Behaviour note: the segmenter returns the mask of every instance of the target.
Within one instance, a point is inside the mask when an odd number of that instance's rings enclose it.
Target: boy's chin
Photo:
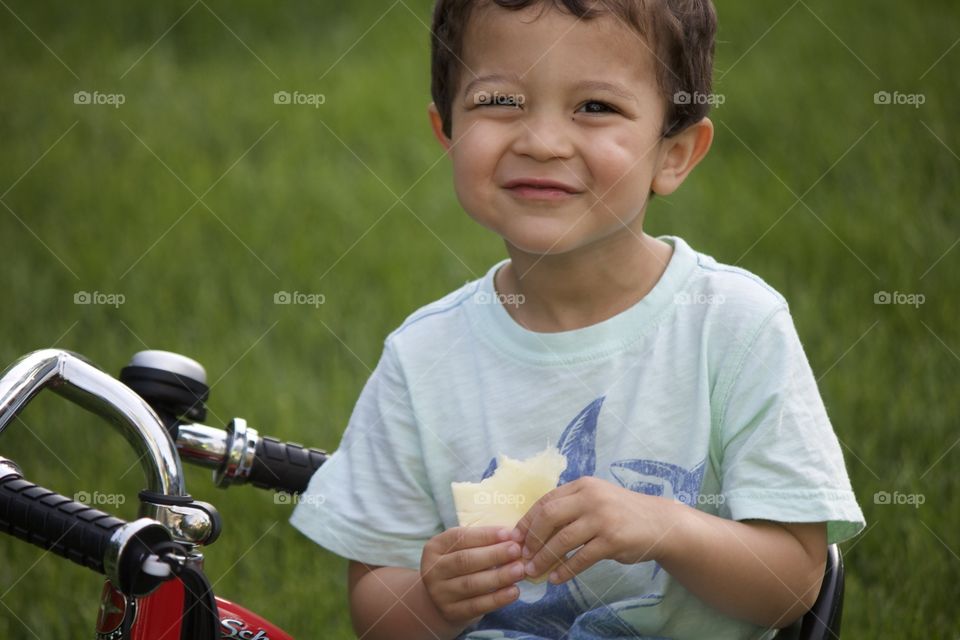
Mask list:
[[[511,225],[501,225],[497,228],[489,227],[502,238],[510,249],[539,257],[567,256],[572,258],[576,255],[589,256],[606,245],[616,244],[618,239],[632,240],[642,238],[642,231],[637,221],[642,222],[642,218],[638,218],[625,223],[590,219],[582,217],[571,222],[563,219],[530,221],[532,220],[516,221]]]
[[[501,234],[506,244],[514,250],[535,256],[557,256],[569,253],[583,244],[583,239],[573,232],[565,235],[561,232],[558,233],[516,234]]]

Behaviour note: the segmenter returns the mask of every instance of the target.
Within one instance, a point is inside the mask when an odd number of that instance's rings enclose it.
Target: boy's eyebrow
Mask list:
[[[582,89],[607,91],[624,99],[636,102],[637,100],[636,96],[628,91],[620,85],[602,81],[584,81],[576,85],[576,88]]]
[[[470,82],[466,86],[463,93],[463,97],[466,97],[469,93],[471,88],[476,84],[484,82],[503,81],[519,82],[520,76],[513,74],[488,74],[486,75],[476,77]]]
[[[628,91],[621,85],[603,81],[590,80],[577,83],[573,88],[598,91],[607,91],[622,98],[634,102],[638,101],[636,96]],[[476,84],[484,82],[505,81],[519,82],[520,77],[515,74],[487,74],[489,75],[478,76],[468,83],[463,93],[464,97],[468,96],[472,87]]]

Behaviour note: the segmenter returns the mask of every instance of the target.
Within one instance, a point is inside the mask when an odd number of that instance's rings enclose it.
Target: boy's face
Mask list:
[[[518,12],[485,5],[474,12],[465,37],[462,76],[452,104],[452,139],[438,136],[451,151],[457,196],[469,215],[519,249],[533,254],[562,254],[619,233],[639,234],[650,189],[662,193],[672,191],[679,182],[657,182],[665,157],[670,165],[670,143],[660,139],[666,108],[656,80],[655,58],[637,33],[609,13],[590,20],[579,20],[556,9],[533,6]],[[517,185],[518,180],[546,179],[566,185],[566,190]],[[440,123],[435,108],[431,108],[435,132]]]

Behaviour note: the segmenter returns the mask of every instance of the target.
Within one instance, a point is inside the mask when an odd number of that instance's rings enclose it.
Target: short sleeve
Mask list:
[[[320,545],[341,556],[368,564],[419,569],[423,545],[444,528],[428,484],[419,437],[406,383],[397,356],[388,340],[377,366],[363,388],[339,446],[313,476],[305,493],[301,495],[290,519],[291,524]]]
[[[839,440],[833,430],[811,369],[787,307],[783,306],[772,312],[741,351],[738,367],[727,394],[720,420],[721,476],[724,511],[734,520],[763,519],[784,522],[827,522],[828,545],[853,537],[865,527],[865,521],[850,484]]]

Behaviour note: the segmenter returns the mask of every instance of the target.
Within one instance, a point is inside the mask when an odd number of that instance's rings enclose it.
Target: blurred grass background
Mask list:
[[[0,255],[4,303],[0,319],[0,361],[4,366],[30,350],[54,345],[80,351],[115,375],[135,350],[163,347],[197,357],[215,380],[208,423],[219,425],[239,414],[264,433],[333,450],[387,333],[414,309],[475,278],[505,254],[499,240],[467,219],[454,196],[449,165],[428,129],[430,0],[328,2],[60,3],[4,0],[0,15]],[[960,352],[957,288],[960,226],[956,206],[960,173],[956,74],[960,13],[953,2],[722,2],[715,89],[727,101],[713,113],[718,135],[709,158],[676,195],[653,202],[647,231],[683,235],[695,248],[760,274],[788,298],[838,435],[870,529],[843,549],[848,567],[844,627],[846,637],[955,638],[959,629],[960,515],[957,480]],[[189,491],[221,509],[225,535],[207,551],[207,569],[218,593],[258,611],[299,638],[351,638],[343,560],[315,546],[286,523],[291,507],[253,489],[216,490],[203,470],[186,469]],[[132,519],[142,479],[126,443],[101,422],[55,396],[42,394],[0,438],[0,453],[19,462],[30,479],[70,495],[80,491],[123,494],[119,515]],[[100,581],[94,574],[7,538],[0,540],[0,638],[89,636],[96,618]],[[324,293],[321,308],[273,305],[275,291]],[[325,94],[320,108],[273,104],[275,91]],[[75,91],[124,94],[122,107],[74,104]],[[873,304],[877,291],[922,293],[923,306]],[[874,104],[877,91],[924,94],[921,107]],[[79,291],[124,295],[121,306],[73,304]],[[878,491],[924,495],[922,506],[875,504]]]

